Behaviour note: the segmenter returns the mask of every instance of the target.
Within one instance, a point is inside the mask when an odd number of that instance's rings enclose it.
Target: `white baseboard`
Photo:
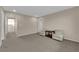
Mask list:
[[[33,32],[35,33],[23,34],[17,34],[17,37],[28,35],[35,34],[39,32]]]
[[[17,37],[28,35],[35,34],[39,32],[33,32],[35,33],[23,34],[17,34]],[[75,40],[71,40],[67,38],[64,38],[64,39],[75,42],[79,43],[79,41]]]
[[[79,43],[79,41],[76,40],[72,40],[68,38],[64,38],[64,39],[75,42]]]

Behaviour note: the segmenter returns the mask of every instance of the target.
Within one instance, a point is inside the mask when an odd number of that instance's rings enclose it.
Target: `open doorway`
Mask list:
[[[15,20],[17,19],[13,18],[8,18],[8,33],[16,32],[16,21]]]
[[[38,25],[37,29],[38,27],[38,32],[44,31],[43,30],[43,20],[44,19],[40,18],[38,20]]]

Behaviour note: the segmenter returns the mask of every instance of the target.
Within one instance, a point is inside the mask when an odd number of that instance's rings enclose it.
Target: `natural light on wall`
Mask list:
[[[32,18],[32,22],[37,22],[37,18]]]
[[[14,26],[15,22],[14,23],[14,19],[8,19],[8,25],[10,25]]]

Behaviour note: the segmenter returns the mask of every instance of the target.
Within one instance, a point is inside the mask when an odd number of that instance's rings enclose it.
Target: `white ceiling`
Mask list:
[[[16,10],[17,13],[20,13],[26,15],[39,17],[47,15],[53,13],[61,11],[67,9],[74,7],[72,6],[4,6],[3,8],[7,11],[11,11]]]

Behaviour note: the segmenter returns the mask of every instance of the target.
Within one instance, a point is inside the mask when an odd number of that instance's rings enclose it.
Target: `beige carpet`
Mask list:
[[[48,38],[43,36],[39,36],[38,34],[28,35],[29,36],[16,37],[16,35],[12,33],[9,33],[6,38],[6,39],[3,43],[3,48],[0,48],[0,52],[75,52],[79,51],[79,43],[76,43],[71,41],[65,40],[62,42],[57,41],[53,39]]]

